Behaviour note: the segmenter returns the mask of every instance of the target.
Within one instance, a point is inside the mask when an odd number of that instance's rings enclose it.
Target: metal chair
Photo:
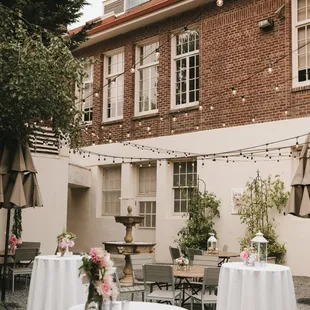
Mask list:
[[[229,260],[229,262],[242,262],[244,261],[240,258],[242,257],[231,257]]]
[[[169,251],[171,256],[172,262],[173,264],[175,261],[175,259],[179,258],[181,255],[181,253],[178,247],[173,247],[169,246]]]
[[[13,266],[8,268],[10,273],[11,273],[12,279],[12,292],[14,292],[14,288],[15,278],[16,276],[21,275],[31,276],[32,271],[32,267],[27,266],[27,267],[20,266],[20,262],[23,261],[33,261],[38,254],[38,249],[36,248],[29,248],[25,247],[27,248],[17,248],[15,253]],[[25,283],[27,286],[27,279],[26,277]]]
[[[218,264],[219,260],[217,256],[203,255],[194,255],[193,265],[195,266],[208,267],[218,267]]]
[[[145,298],[146,301],[151,300],[161,301],[165,301],[170,302],[173,306],[178,299],[181,306],[181,291],[175,290],[175,285],[173,271],[173,267],[168,265],[143,265],[143,272],[145,292],[146,295]],[[171,284],[171,290],[155,290],[147,295],[147,290],[148,282],[164,283]]]
[[[203,251],[198,249],[188,248],[187,253],[188,251],[188,258],[190,262],[191,265],[192,263],[195,255],[203,255]]]
[[[224,252],[228,252],[228,245],[224,245],[222,251]]]
[[[119,280],[117,272],[117,270],[114,274],[115,282],[116,282],[119,293],[119,295],[131,293],[131,299],[133,302],[134,298],[134,294],[137,293],[141,293],[142,295],[142,301],[144,301],[144,295],[145,289],[143,285],[135,285],[135,284],[127,286],[122,286]]]
[[[153,262],[153,258],[152,254],[133,254],[131,255],[130,256],[130,263],[132,271],[133,285],[144,285],[143,274],[143,265],[148,264],[152,264]],[[157,283],[153,282],[150,282],[146,283],[150,286],[150,290],[152,293],[153,287],[153,286]]]
[[[201,303],[202,309],[204,309],[204,305],[207,304],[216,305],[217,301],[217,297],[215,294],[216,288],[218,285],[220,268],[218,267],[208,267],[206,268],[205,268],[202,286],[202,290],[195,295],[191,295],[191,310],[193,310],[194,301],[195,302]]]

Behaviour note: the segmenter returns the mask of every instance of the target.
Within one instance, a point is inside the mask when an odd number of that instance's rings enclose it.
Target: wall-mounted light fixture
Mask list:
[[[274,22],[272,18],[267,18],[260,20],[258,23],[259,28],[262,29],[269,29],[273,27],[274,26]]]

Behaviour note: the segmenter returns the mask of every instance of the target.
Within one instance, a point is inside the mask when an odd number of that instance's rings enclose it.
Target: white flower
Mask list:
[[[105,270],[105,275],[110,275],[115,273],[116,271],[116,267],[107,267]]]

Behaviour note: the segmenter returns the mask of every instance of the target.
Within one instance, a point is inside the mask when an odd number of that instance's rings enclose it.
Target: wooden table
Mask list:
[[[228,262],[231,257],[239,257],[240,253],[232,252],[227,252],[219,251],[219,252],[215,254],[211,254],[206,251],[203,251],[204,255],[214,256],[220,258],[218,259],[222,259],[221,260],[218,265],[220,267],[223,263]]]

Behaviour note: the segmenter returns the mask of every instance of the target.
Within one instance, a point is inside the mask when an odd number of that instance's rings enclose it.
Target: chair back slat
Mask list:
[[[175,247],[173,247],[169,246],[169,250],[173,264],[175,262],[173,261],[181,256],[181,254],[179,248]]]
[[[26,242],[24,241],[21,243],[21,247],[26,248],[24,247],[31,248],[36,248],[40,249],[41,243],[42,242]]]
[[[203,255],[203,251],[198,249],[188,248],[188,258],[190,262],[194,260],[194,256],[197,255]]]
[[[25,247],[27,248],[17,248],[15,254],[14,258],[14,262],[26,261],[30,261],[34,260],[34,259],[38,254],[38,248],[29,248]]]
[[[143,265],[143,277],[146,285],[146,282],[169,283],[174,284],[173,267],[168,265]]]
[[[219,267],[206,267],[204,271],[203,285],[202,292],[203,296],[205,294],[205,290],[206,286],[209,287],[214,287],[218,286],[220,269]]]
[[[219,261],[217,256],[201,255],[194,255],[193,265],[197,266],[208,267],[217,267]]]

